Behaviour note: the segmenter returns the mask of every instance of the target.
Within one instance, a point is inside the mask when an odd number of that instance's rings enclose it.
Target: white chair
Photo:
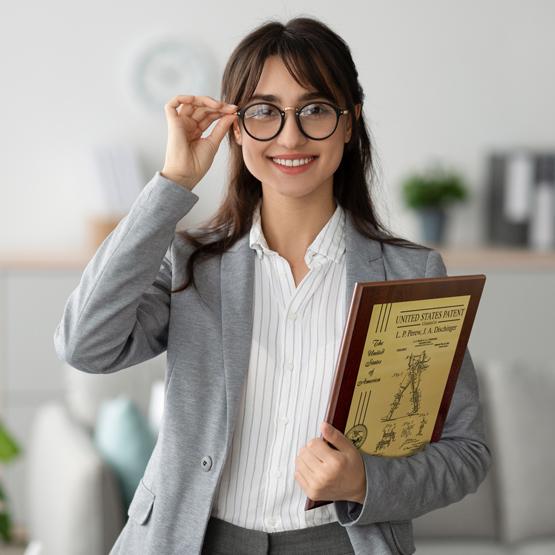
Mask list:
[[[27,489],[29,513],[29,535],[32,540],[25,555],[107,555],[127,520],[120,489],[115,474],[102,458],[94,445],[93,436],[97,413],[102,402],[122,394],[128,395],[155,428],[162,412],[160,404],[163,399],[164,386],[165,354],[154,359],[118,372],[102,375],[85,373],[65,364],[66,388],[65,403],[51,402],[39,408],[33,424],[28,451],[28,476]]]

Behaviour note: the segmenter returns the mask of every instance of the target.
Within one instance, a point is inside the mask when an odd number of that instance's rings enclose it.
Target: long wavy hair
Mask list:
[[[373,163],[373,151],[362,110],[357,120],[355,113],[355,104],[363,104],[364,94],[350,50],[344,40],[323,23],[313,18],[299,17],[290,20],[285,24],[272,20],[262,24],[242,39],[232,53],[224,70],[221,85],[221,98],[224,102],[241,106],[251,97],[255,90],[267,58],[276,55],[280,57],[291,75],[304,88],[314,88],[348,110],[352,128],[350,140],[345,146],[342,159],[334,175],[333,192],[336,202],[351,214],[356,228],[368,238],[410,248],[427,248],[421,245],[392,235],[379,220],[370,195],[377,175]],[[175,293],[181,291],[194,284],[194,263],[226,251],[251,228],[254,209],[262,196],[261,182],[251,174],[244,163],[241,146],[236,143],[231,126],[227,137],[230,149],[228,180],[226,193],[218,209],[205,225],[194,230],[180,230],[175,233],[192,244],[194,248],[187,261],[187,279],[184,285],[171,292]]]

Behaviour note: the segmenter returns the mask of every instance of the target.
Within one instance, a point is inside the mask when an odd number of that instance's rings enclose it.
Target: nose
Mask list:
[[[297,145],[302,144],[308,140],[302,133],[297,123],[294,112],[295,108],[291,107],[288,107],[283,109],[286,112],[285,121],[282,129],[277,138],[278,143],[284,147],[289,149],[293,148]]]

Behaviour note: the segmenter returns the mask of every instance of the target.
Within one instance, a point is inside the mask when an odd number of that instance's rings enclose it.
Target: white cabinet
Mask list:
[[[443,256],[449,275],[474,274],[486,274],[486,281],[469,342],[469,349],[475,362],[490,359],[509,362],[517,360],[541,363],[552,358],[553,327],[552,316],[555,312],[555,251],[537,252],[520,249],[494,249],[490,248],[474,249],[439,249]]]
[[[5,279],[6,310],[9,317],[9,324],[5,336],[7,344],[5,361],[8,370],[6,387],[10,396],[25,395],[35,392],[40,395],[57,392],[62,389],[62,376],[59,370],[60,362],[53,347],[53,336],[55,328],[61,317],[65,303],[71,292],[78,285],[81,271],[18,270],[7,273]]]

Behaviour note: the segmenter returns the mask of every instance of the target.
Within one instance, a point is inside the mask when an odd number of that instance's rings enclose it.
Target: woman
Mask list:
[[[468,351],[463,363],[441,440],[409,458],[383,458],[362,453],[339,431],[322,423],[347,311],[355,282],[445,275],[445,268],[438,252],[390,235],[379,222],[368,190],[373,178],[371,147],[362,111],[363,93],[348,46],[328,26],[309,18],[296,18],[284,25],[274,21],[261,25],[241,41],[229,59],[223,75],[221,102],[206,96],[177,96],[167,103],[168,140],[164,166],[145,187],[128,214],[97,251],[69,299],[54,338],[58,355],[80,370],[97,373],[116,372],[167,351],[164,416],[156,445],[129,509],[130,517],[110,553],[413,553],[412,518],[459,500],[476,489],[486,474],[491,457],[484,440],[475,371]],[[206,174],[225,135],[230,146],[230,171],[226,195],[212,220],[198,230],[175,232],[175,226],[200,198],[193,191]],[[305,496],[334,502],[304,512]],[[208,137],[202,134],[217,121]]]

